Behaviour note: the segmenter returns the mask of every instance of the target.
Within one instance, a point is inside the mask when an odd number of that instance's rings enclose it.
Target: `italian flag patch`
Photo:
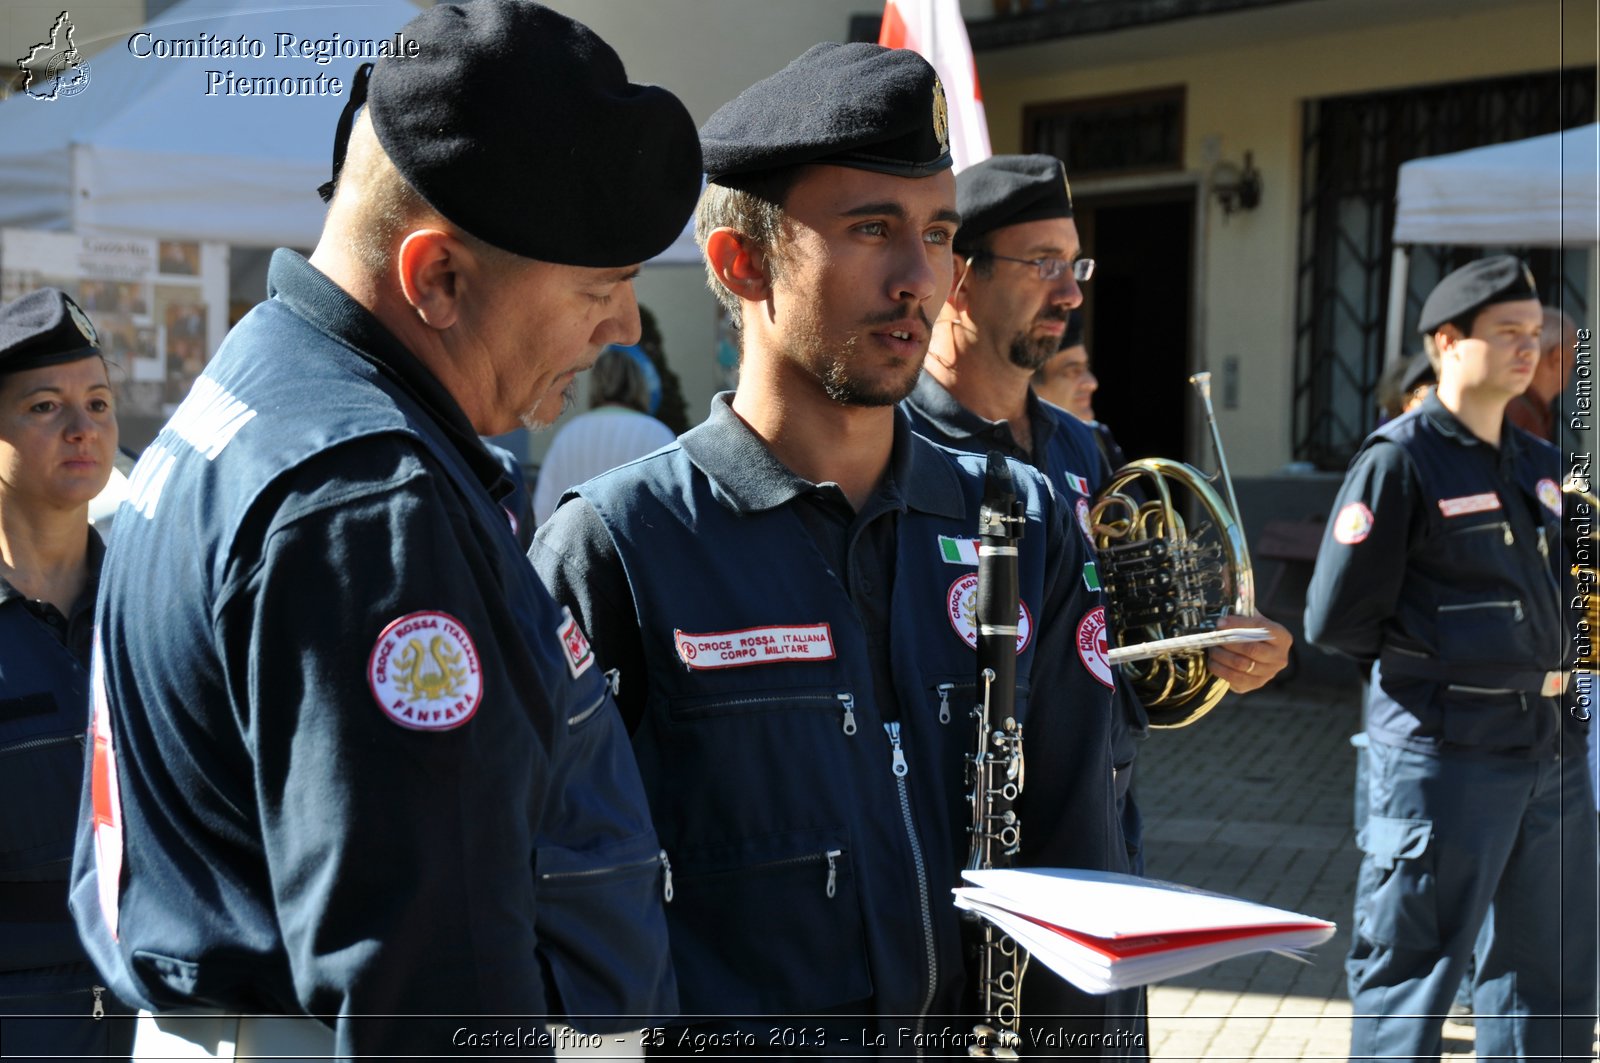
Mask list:
[[[978,565],[978,544],[975,539],[951,537],[940,535],[938,539],[941,556],[946,563],[973,566]]]
[[[1091,591],[1100,591],[1102,587],[1096,563],[1091,561],[1084,564],[1082,571],[1082,578],[1087,589]]]
[[[1088,496],[1090,493],[1088,482],[1085,478],[1074,474],[1070,472],[1064,472],[1063,474],[1067,482],[1072,489],[1081,495]]]

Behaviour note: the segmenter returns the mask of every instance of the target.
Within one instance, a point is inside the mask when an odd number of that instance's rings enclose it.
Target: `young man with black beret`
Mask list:
[[[1529,385],[1538,356],[1542,314],[1531,272],[1513,256],[1471,262],[1443,279],[1424,302],[1419,325],[1439,382],[1418,407],[1376,430],[1352,461],[1321,546],[1305,609],[1308,640],[1372,666],[1366,709],[1368,815],[1357,839],[1364,852],[1347,971],[1353,1010],[1352,1059],[1438,1060],[1443,1017],[1477,945],[1472,985],[1479,1058],[1591,1059],[1596,1003],[1595,821],[1584,747],[1586,726],[1564,706],[1572,649],[1560,587],[1564,573],[1562,463],[1555,448],[1508,423],[1506,405]]]
[[[73,913],[116,994],[148,1011],[135,1054],[448,1056],[471,1044],[549,1052],[542,1018],[673,1013],[676,1005],[660,906],[662,867],[627,738],[581,629],[538,585],[501,504],[511,485],[477,437],[554,420],[570,382],[607,345],[639,338],[632,277],[681,230],[699,190],[699,151],[691,117],[671,93],[630,83],[616,54],[584,26],[530,1],[482,0],[427,9],[404,28],[419,54],[382,60],[358,76],[339,136],[329,217],[311,259],[280,249],[269,272],[270,298],[246,315],[135,469],[105,566],[93,676],[93,773],[76,855]],[[512,1041],[500,1018],[524,1019]]]
[[[709,179],[695,225],[711,285],[742,332],[739,389],[716,398],[708,421],[667,449],[579,486],[541,529],[531,555],[549,586],[591,632],[602,666],[618,670],[620,698],[673,879],[668,919],[683,1008],[708,1035],[756,1037],[748,1053],[964,1055],[977,994],[962,961],[961,924],[950,894],[968,852],[964,758],[975,750],[976,633],[972,605],[983,459],[955,454],[914,435],[896,404],[911,390],[952,278],[951,242],[958,225],[942,89],[931,67],[913,52],[858,44],[817,46],[721,108],[701,130]],[[1102,600],[1086,579],[1087,543],[1067,531],[1047,483],[1029,468],[1009,465],[1029,519],[1022,540],[1017,706],[1030,770],[1018,806],[1024,862],[1122,870],[1127,862],[1111,806],[1109,666],[1104,656]],[[1087,1001],[1092,1032],[1103,1033],[1102,1005]],[[1036,966],[1027,983],[1043,986],[1056,976]]]

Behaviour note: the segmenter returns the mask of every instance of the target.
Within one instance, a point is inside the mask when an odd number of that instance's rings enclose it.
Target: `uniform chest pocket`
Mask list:
[[[973,671],[959,675],[939,675],[926,680],[926,699],[931,708],[933,716],[940,724],[970,726],[975,724],[974,710],[981,705],[981,693]],[[1029,685],[1024,677],[1019,676],[1015,690],[1014,711],[1019,719],[1025,719],[1029,695]]]
[[[536,920],[540,953],[549,965],[561,1013],[584,1032],[616,1032],[638,1027],[640,1016],[658,1015],[671,1008],[671,975],[667,961],[665,924],[661,906],[666,882],[665,863],[653,832],[592,849],[578,850],[550,845],[537,850],[538,900]]]
[[[45,866],[70,859],[84,769],[84,748],[81,734],[59,731],[0,741],[0,807],[28,812],[0,817],[0,878],[37,878]]]
[[[1532,640],[1524,606],[1519,597],[1440,604],[1436,613],[1441,654],[1445,661],[1464,663],[1507,661],[1520,663],[1531,659],[1533,654]]]
[[[841,683],[835,687],[814,686],[785,688],[731,689],[719,692],[676,696],[669,699],[666,710],[673,723],[695,723],[792,713],[823,717],[836,724],[844,735],[854,735],[858,728],[856,697]]]
[[[872,992],[854,854],[845,829],[788,832],[710,849],[672,852],[674,892],[667,909],[674,965],[678,975],[684,1014],[805,1014],[868,999]]]

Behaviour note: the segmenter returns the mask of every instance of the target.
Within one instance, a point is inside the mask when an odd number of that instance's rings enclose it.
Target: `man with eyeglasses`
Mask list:
[[[923,371],[912,394],[902,403],[916,431],[955,449],[982,453],[994,448],[1043,471],[1093,547],[1089,514],[1094,496],[1110,472],[1091,428],[1064,410],[1040,400],[1031,387],[1034,373],[1060,351],[1071,311],[1083,302],[1082,284],[1094,276],[1094,259],[1082,256],[1067,177],[1061,160],[1046,154],[994,156],[957,176],[957,205],[963,222],[954,240],[955,268],[952,290],[935,325]],[[1145,710],[1130,690],[1118,689],[1112,753],[1119,814],[1132,868],[1142,872],[1140,816],[1129,789],[1137,743],[1149,730]],[[1260,625],[1272,632],[1270,640],[1210,650],[1210,668],[1240,693],[1260,688],[1288,663],[1289,631],[1262,617],[1224,619],[1225,626]],[[1142,1014],[1142,992],[1136,990],[1108,999],[1107,1013]],[[1035,1000],[1024,1002],[1036,1012],[1056,1005]]]
[[[957,176],[958,209],[964,219],[954,241],[955,271],[951,293],[935,325],[922,376],[904,405],[917,431],[952,448],[982,453],[994,447],[1043,471],[1090,540],[1089,513],[1093,498],[1109,472],[1091,428],[1066,412],[1039,399],[1031,387],[1034,372],[1060,350],[1071,310],[1083,303],[1081,284],[1093,277],[1095,260],[1082,256],[1064,164],[1051,155],[996,155]],[[1286,665],[1291,637],[1286,628],[1260,617],[1224,619],[1225,626],[1260,625],[1272,632],[1270,640],[1212,648],[1208,663],[1237,693],[1259,689]],[[1127,793],[1136,745],[1149,727],[1143,708],[1131,694],[1121,697],[1124,724],[1113,751],[1125,837],[1134,867],[1141,869],[1139,816]]]

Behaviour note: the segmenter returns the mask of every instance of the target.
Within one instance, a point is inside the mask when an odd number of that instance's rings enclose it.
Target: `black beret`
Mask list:
[[[65,293],[56,288],[43,288],[0,306],[0,374],[9,373],[69,362],[100,354],[96,330],[84,311]]]
[[[932,66],[916,52],[865,43],[822,43],[813,47],[778,72],[748,88],[716,111],[700,130],[706,171],[710,181],[809,163],[826,163],[909,177],[926,177],[951,167],[947,111],[943,88]]]
[[[964,170],[957,178],[957,205],[963,221],[953,244],[958,250],[970,252],[987,233],[1008,226],[1041,219],[1073,217],[1070,188],[1063,163],[1054,156],[1042,154],[993,156]]]
[[[1510,255],[1501,255],[1474,261],[1450,273],[1437,284],[1424,302],[1418,324],[1419,331],[1424,334],[1432,333],[1445,324],[1497,303],[1539,298],[1532,271],[1519,259]]]
[[[1401,378],[1400,389],[1403,395],[1409,393],[1422,385],[1433,385],[1437,383],[1437,375],[1427,355],[1423,353],[1417,353],[1412,356]]]
[[[1083,345],[1083,315],[1080,309],[1071,309],[1069,315],[1061,343],[1060,349],[1065,350],[1077,346]]]
[[[412,187],[445,218],[486,243],[531,259],[579,266],[612,267],[644,261],[666,249],[681,232],[700,193],[700,157],[693,120],[681,102],[663,88],[632,84],[614,50],[585,26],[530,0],[477,0],[428,8],[400,31],[418,46],[418,55],[382,58],[372,70],[365,96],[375,132],[387,155]]]

